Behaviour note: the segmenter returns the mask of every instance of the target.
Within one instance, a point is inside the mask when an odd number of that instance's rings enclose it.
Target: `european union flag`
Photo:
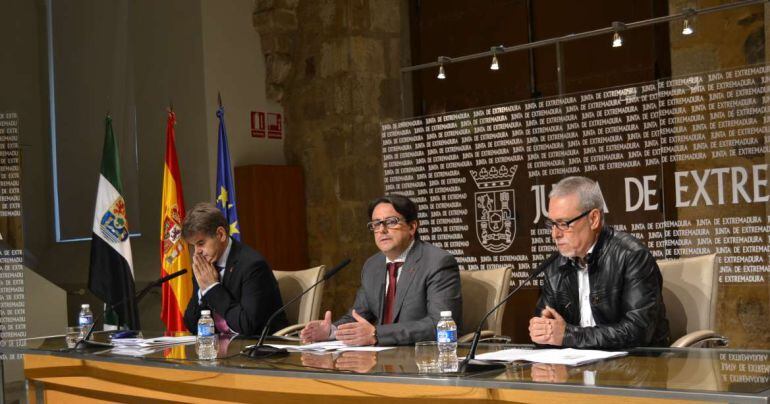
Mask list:
[[[240,232],[236,207],[235,189],[230,161],[228,144],[224,118],[224,108],[220,105],[217,111],[217,116],[219,121],[218,136],[218,151],[217,174],[216,188],[215,192],[216,196],[216,204],[227,220],[229,224],[229,234],[236,240],[241,241]]]

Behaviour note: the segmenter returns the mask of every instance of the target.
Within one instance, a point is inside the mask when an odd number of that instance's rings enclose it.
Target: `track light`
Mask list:
[[[683,13],[685,16],[683,23],[682,35],[688,36],[694,33],[694,30],[690,22],[696,14],[694,9],[686,9]]]
[[[685,19],[683,23],[683,27],[682,32],[683,35],[690,35],[694,33],[694,31],[690,25],[688,19]]]
[[[497,53],[501,53],[504,52],[504,46],[500,45],[498,46],[494,46],[489,49],[492,53],[492,61],[490,65],[490,70],[496,71],[500,69],[499,62],[497,57]]]
[[[612,47],[615,48],[622,47],[623,43],[623,39],[620,32],[626,29],[626,25],[621,22],[616,21],[612,23],[612,27],[614,31],[612,42]]]
[[[623,40],[621,35],[617,32],[615,32],[613,36],[612,45],[612,47],[616,48],[618,47],[622,47],[623,43]]]
[[[443,64],[448,63],[452,60],[448,57],[442,56],[439,56],[438,59],[439,66],[439,70],[436,78],[442,80],[446,78],[445,69]]]

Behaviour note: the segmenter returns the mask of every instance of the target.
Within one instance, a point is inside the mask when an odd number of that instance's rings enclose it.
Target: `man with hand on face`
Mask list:
[[[301,331],[301,338],[304,343],[335,339],[350,345],[405,345],[426,340],[435,340],[435,330],[441,311],[451,310],[459,329],[462,316],[462,306],[459,270],[456,260],[451,254],[419,239],[418,232],[417,207],[409,198],[399,195],[390,195],[374,199],[369,205],[369,216],[371,220],[367,225],[380,252],[369,258],[364,265],[361,274],[361,284],[350,312],[335,322],[331,322],[331,312],[327,311],[323,320],[312,321]]]
[[[248,336],[260,334],[270,315],[282,306],[282,302],[277,282],[265,259],[258,252],[228,236],[228,224],[225,218],[215,205],[208,203],[199,203],[187,214],[182,227],[182,236],[193,247],[192,267],[194,276],[194,292],[187,306],[184,317],[188,330],[193,333],[197,333],[197,324],[202,309],[210,309],[218,332],[223,333],[236,333]],[[276,330],[286,327],[288,322],[284,314],[280,314],[271,325]]]
[[[529,328],[531,340],[537,344],[581,348],[620,349],[639,346],[668,346],[669,330],[662,295],[662,276],[655,260],[644,244],[632,236],[607,226],[603,218],[604,201],[598,183],[584,177],[567,177],[558,182],[549,194],[548,219],[544,220],[559,251],[545,262],[544,281],[535,312],[537,316],[530,319]]]

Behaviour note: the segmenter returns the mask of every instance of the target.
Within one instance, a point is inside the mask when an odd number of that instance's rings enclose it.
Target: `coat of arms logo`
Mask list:
[[[102,234],[107,241],[115,243],[124,241],[128,238],[129,234],[126,216],[126,208],[124,199],[119,195],[108,210],[103,215],[100,221],[100,227]]]
[[[493,167],[488,170],[484,168],[478,171],[471,169],[471,175],[479,190],[475,195],[476,236],[483,248],[493,253],[499,253],[506,250],[512,245],[516,231],[515,206],[515,191],[510,187],[518,167],[514,165],[510,169],[503,164],[499,168]]]
[[[182,231],[181,226],[181,217],[177,205],[175,204],[169,209],[168,213],[164,219],[163,226],[163,236],[162,249],[165,262],[170,265],[184,249],[184,245],[180,240]]]

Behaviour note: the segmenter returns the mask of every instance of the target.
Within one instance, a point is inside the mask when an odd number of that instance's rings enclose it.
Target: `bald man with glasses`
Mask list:
[[[373,200],[369,205],[369,215],[371,220],[367,225],[380,252],[369,258],[364,265],[361,274],[361,283],[351,310],[335,322],[331,322],[331,312],[327,311],[323,319],[310,322],[301,332],[301,338],[304,343],[337,339],[348,345],[406,345],[425,340],[435,340],[435,328],[442,311],[451,310],[459,329],[462,318],[461,289],[458,264],[451,254],[419,239],[416,205],[407,197],[399,195],[388,195]]]
[[[558,251],[547,260],[541,292],[535,311],[536,316],[530,319],[529,329],[531,340],[537,344],[580,348],[623,349],[639,346],[667,346],[669,342],[669,328],[662,296],[662,277],[655,260],[645,245],[631,235],[615,230],[604,223],[603,215],[604,201],[598,183],[584,177],[566,177],[556,184],[549,195],[549,218],[543,223],[550,231]]]

